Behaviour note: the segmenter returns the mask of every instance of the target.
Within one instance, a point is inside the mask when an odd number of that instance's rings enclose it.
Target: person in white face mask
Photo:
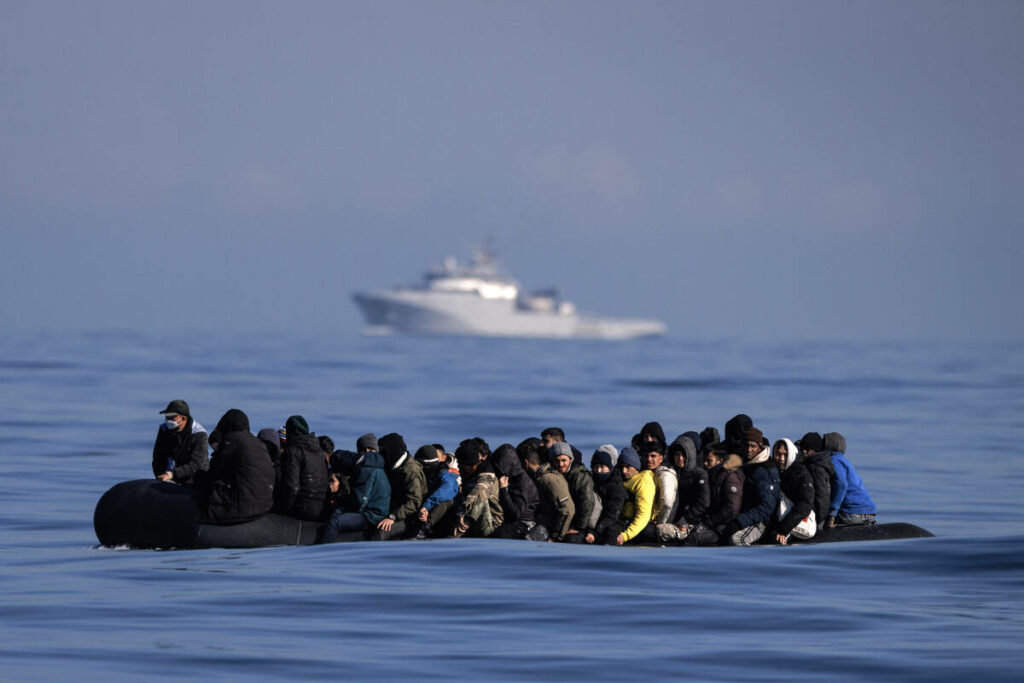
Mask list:
[[[152,466],[154,475],[157,479],[190,486],[195,483],[198,473],[209,470],[209,459],[206,430],[190,416],[189,405],[182,399],[170,401],[166,409],[160,412],[165,418],[158,431],[153,450]]]

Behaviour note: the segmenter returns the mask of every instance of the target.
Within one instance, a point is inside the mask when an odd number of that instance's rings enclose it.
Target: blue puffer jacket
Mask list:
[[[345,496],[339,501],[338,508],[343,512],[360,512],[370,525],[375,525],[387,516],[390,508],[391,488],[384,467],[384,459],[379,453],[370,451],[358,456],[353,453],[345,453],[345,459],[356,459],[350,466],[355,469],[351,493]]]
[[[845,457],[844,452],[833,452],[830,457],[834,469],[835,477],[832,481],[832,488],[829,516],[834,518],[840,511],[850,514],[876,514],[877,508],[866,489],[863,481],[852,464]]]
[[[424,502],[422,507],[430,511],[439,504],[453,499],[459,494],[459,484],[458,475],[445,467],[430,481],[430,493]]]

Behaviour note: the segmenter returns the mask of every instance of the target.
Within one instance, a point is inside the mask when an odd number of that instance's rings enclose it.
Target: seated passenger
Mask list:
[[[307,421],[300,415],[292,415],[286,421],[286,444],[281,457],[280,480],[275,490],[278,510],[282,513],[299,519],[313,521],[322,519],[329,494],[330,484],[327,463],[321,452],[319,442],[315,434],[310,432]]]
[[[205,522],[216,524],[233,524],[257,519],[271,510],[273,503],[274,470],[263,444],[250,433],[248,417],[241,410],[231,409],[222,416],[216,428],[222,438],[213,455],[203,496],[202,517]]]
[[[813,508],[817,525],[819,529],[823,528],[827,521],[831,502],[832,480],[835,476],[830,454],[823,451],[823,441],[821,435],[815,432],[811,432],[804,435],[796,445],[800,448],[804,464],[811,476],[815,492],[815,500]]]
[[[706,445],[702,451],[703,457],[703,462],[704,470],[708,473],[710,479],[711,470],[722,464],[723,460],[724,450],[716,450],[717,446],[715,445]]]
[[[457,504],[456,515],[457,522],[453,534],[456,538],[465,535],[477,537],[487,537],[503,523],[503,512],[500,504],[499,489],[497,478],[489,462],[490,448],[482,438],[476,437],[461,442],[455,453],[463,479],[462,490]]]
[[[542,453],[549,451],[552,445],[556,443],[567,443],[565,433],[561,428],[555,427],[551,427],[544,429],[541,433],[541,442],[545,450]],[[574,465],[582,464],[582,453],[570,444]]]
[[[702,449],[706,447],[713,447],[721,442],[721,438],[718,429],[712,426],[706,426],[700,434]]]
[[[591,525],[591,518],[595,507],[593,478],[583,463],[575,463],[571,446],[567,443],[561,442],[552,445],[549,449],[549,459],[552,465],[566,480],[575,510],[568,530],[562,540],[568,542],[582,543]]]
[[[845,458],[846,440],[840,433],[828,433],[823,436],[823,450],[827,453],[831,453],[831,460],[835,473],[832,483],[831,501],[826,526],[830,528],[837,526],[848,526],[871,525],[876,523],[877,508],[868,493],[862,479],[852,464]]]
[[[361,454],[343,451],[332,456],[335,470],[340,472],[349,480],[350,490],[348,494],[339,497],[337,507],[332,514],[321,541],[325,543],[337,541],[342,532],[362,531],[373,528],[388,514],[391,495],[390,484],[384,469],[384,461],[381,455],[373,450],[364,450]]]
[[[700,436],[696,431],[691,430],[683,433],[679,436],[688,437],[694,446],[696,455],[699,456],[703,446],[703,442]],[[672,455],[667,449],[666,454],[669,458],[671,465]],[[702,466],[698,461],[697,466]],[[672,448],[670,443],[668,449]]]
[[[521,539],[527,538],[536,525],[536,513],[539,502],[539,494],[533,481],[525,472],[518,457],[516,449],[510,444],[502,444],[492,456],[492,465],[499,482],[499,497],[503,513],[504,523],[491,535],[498,538]]]
[[[190,486],[197,482],[197,473],[207,471],[209,467],[209,459],[206,430],[190,416],[190,408],[184,400],[172,400],[160,414],[164,414],[164,422],[160,425],[153,449],[152,460],[152,471],[157,479]]]
[[[710,504],[710,488],[708,474],[698,462],[697,449],[692,435],[683,434],[676,438],[670,446],[669,451],[678,480],[678,486],[675,513],[668,523],[658,526],[659,537],[662,542],[679,541],[685,539],[691,526],[695,524],[705,515]]]
[[[332,469],[332,456],[335,451],[335,446],[333,441],[329,436],[321,435],[317,437],[320,450],[325,460],[328,470],[331,494],[339,492],[340,481]]]
[[[781,492],[790,502],[789,508],[781,520],[777,509],[773,524],[776,541],[782,545],[787,545],[791,534],[795,528],[805,520],[811,520],[813,527],[814,509],[814,487],[811,475],[806,468],[795,444],[790,439],[780,439],[773,445],[773,456],[780,475]]]
[[[457,471],[450,469],[445,459],[446,454],[442,445],[422,445],[415,454],[415,459],[421,464],[428,489],[428,494],[417,514],[418,527],[415,536],[416,540],[430,537],[434,528],[450,509],[459,493],[460,482]]]
[[[723,531],[730,545],[748,546],[758,541],[765,532],[778,503],[779,487],[779,473],[771,456],[771,451],[759,429],[752,427],[746,430],[747,454],[744,466],[745,479],[741,513]]]
[[[664,457],[667,447],[667,441],[662,426],[656,421],[645,423],[640,432],[641,449],[644,443],[655,442],[660,445],[660,452]],[[637,449],[642,459],[643,450]]]
[[[711,499],[708,511],[701,520],[690,528],[686,541],[686,545],[714,545],[719,543],[726,528],[740,513],[743,495],[745,476],[742,466],[744,461],[738,454],[730,452],[725,446],[720,444],[713,449],[706,458],[706,465],[712,465],[709,474]]]
[[[618,530],[609,538],[609,530],[616,526],[619,522],[623,506],[626,500],[626,494],[620,469],[616,467],[619,452],[611,444],[598,447],[593,454],[591,464],[596,495],[601,501],[601,512],[592,530],[586,534],[585,541],[589,544],[597,543],[612,544],[618,534]]]
[[[357,438],[356,449],[356,453],[361,454],[365,452],[378,452],[378,441],[373,433],[367,433]]]
[[[550,541],[562,541],[570,527],[571,522],[575,514],[575,508],[567,483],[562,475],[551,467],[542,453],[543,444],[535,439],[527,439],[516,448],[525,469],[532,478],[538,490],[539,500],[536,516],[537,524],[545,529]]]
[[[328,472],[329,492],[327,502],[325,506],[323,519],[327,520],[335,508],[340,495],[348,492],[347,488],[342,488],[341,483],[344,478],[339,478],[333,469],[333,455],[335,451],[335,446],[333,441],[329,436],[321,435],[317,437],[321,453],[324,457]]]
[[[664,462],[664,448],[661,443],[655,440],[650,440],[643,444],[639,453],[644,469],[652,472],[657,489],[655,509],[653,520],[654,525],[667,523],[672,516],[676,505],[678,485],[678,480],[675,470]]]
[[[657,510],[657,488],[653,472],[649,470],[640,470],[640,457],[632,447],[626,447],[619,453],[618,466],[622,475],[626,497],[618,524],[609,530],[609,534],[614,533],[614,544],[621,545],[630,542],[652,543],[657,541],[656,525],[652,521]]]
[[[722,442],[726,449],[733,453],[740,454],[742,459],[747,452],[746,431],[753,427],[753,421],[747,414],[738,414],[725,423],[725,436]]]
[[[421,465],[416,459],[409,457],[404,439],[398,433],[391,433],[380,438],[379,443],[380,452],[384,460],[391,491],[389,514],[378,523],[376,538],[380,540],[403,537],[406,533],[407,527],[415,518],[427,494],[427,482]]]
[[[278,431],[274,428],[263,428],[257,433],[256,438],[265,444],[268,455],[277,470],[279,468],[279,464],[281,448],[281,443]]]

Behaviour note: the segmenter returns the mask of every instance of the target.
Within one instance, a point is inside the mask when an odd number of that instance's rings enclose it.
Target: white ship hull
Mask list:
[[[471,292],[396,289],[386,291],[354,294],[353,298],[365,316],[370,333],[396,333],[426,335],[549,338],[582,338],[615,340],[664,335],[666,326],[658,320],[605,318],[549,311],[522,310],[513,299],[491,299],[481,297]]]

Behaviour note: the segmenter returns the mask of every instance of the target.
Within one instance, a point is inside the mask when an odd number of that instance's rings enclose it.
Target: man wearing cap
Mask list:
[[[565,442],[555,442],[549,449],[549,458],[553,467],[565,478],[575,510],[568,530],[563,540],[582,543],[591,526],[591,519],[595,506],[594,484],[591,474],[582,462],[575,464],[572,446]]]
[[[818,432],[808,432],[796,444],[800,449],[804,464],[813,481],[814,489],[814,510],[819,530],[826,525],[831,499],[831,483],[835,475],[830,454],[823,451],[823,438]]]
[[[476,537],[486,537],[503,524],[504,517],[500,502],[499,480],[489,462],[490,450],[488,444],[479,436],[461,442],[455,453],[461,471],[464,475],[462,489],[455,515],[457,520],[453,534],[456,538],[465,535]]]
[[[516,448],[524,468],[533,479],[539,493],[539,503],[536,515],[537,524],[546,530],[551,541],[562,541],[570,528],[570,524],[575,514],[575,507],[565,478],[547,462],[542,453],[546,450],[542,443],[535,439],[527,439]]]
[[[605,541],[608,529],[618,524],[623,506],[627,497],[620,469],[615,466],[618,459],[618,450],[609,443],[598,447],[592,455],[591,468],[596,497],[600,499],[600,513],[593,527],[585,536],[585,542],[591,544]]]
[[[641,458],[633,447],[626,447],[619,454],[618,465],[621,471],[627,498],[623,506],[619,524],[608,529],[608,536],[615,535],[607,540],[619,546],[634,540],[646,543],[657,541],[656,525],[652,523],[657,508],[657,487],[653,473],[650,469],[641,470]]]
[[[742,508],[741,512],[724,530],[723,536],[730,545],[748,546],[758,541],[764,533],[770,520],[778,505],[780,485],[780,475],[771,456],[771,450],[760,430],[751,426],[744,433],[747,448],[745,462],[743,467],[745,475]]]
[[[157,479],[185,485],[192,485],[196,483],[197,472],[209,470],[209,457],[206,430],[190,416],[189,405],[183,400],[172,400],[160,414],[164,415],[165,421],[160,427],[154,444],[152,462],[153,472]]]
[[[414,457],[420,463],[428,489],[428,494],[418,512],[414,524],[417,528],[415,538],[421,540],[429,537],[433,529],[450,509],[459,493],[460,483],[458,474],[449,468],[445,460],[446,453],[440,445],[429,444],[419,447]]]

